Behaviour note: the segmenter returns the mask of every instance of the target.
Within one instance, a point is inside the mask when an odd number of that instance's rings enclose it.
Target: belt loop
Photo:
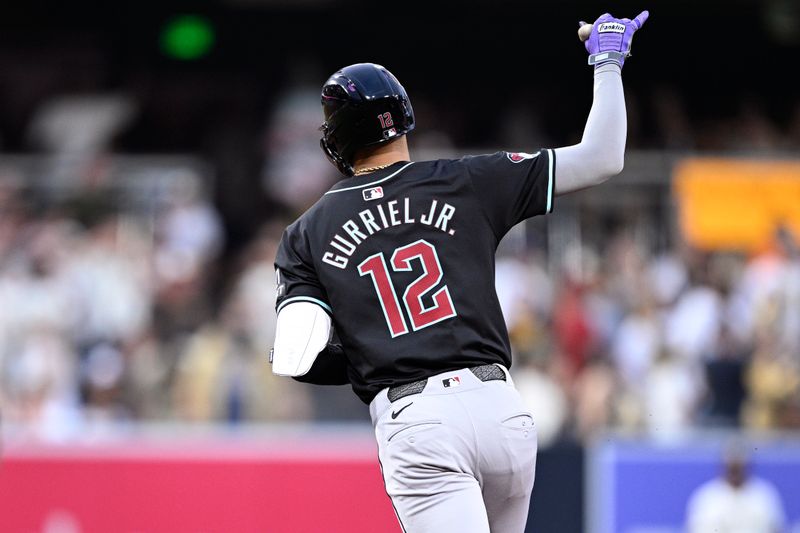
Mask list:
[[[506,377],[506,382],[511,385],[513,386],[514,385],[513,380],[510,373],[510,370],[503,365],[499,363],[493,363],[497,366],[503,371]]]

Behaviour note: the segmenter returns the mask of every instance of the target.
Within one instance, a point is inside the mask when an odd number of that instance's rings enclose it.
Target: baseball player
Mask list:
[[[404,532],[523,532],[534,479],[537,443],[534,417],[523,403],[508,372],[511,351],[494,284],[496,247],[508,230],[524,219],[552,212],[555,196],[601,183],[622,170],[626,135],[626,114],[621,73],[634,34],[648,18],[645,11],[633,20],[617,19],[607,13],[579,30],[594,70],[594,97],[582,140],[578,145],[520,153],[502,152],[451,160],[411,161],[405,135],[414,129],[414,114],[406,91],[392,74],[381,66],[364,62],[334,72],[322,89],[323,122],[321,148],[345,177],[285,231],[275,261],[278,287],[276,336],[272,358],[273,372],[317,384],[348,384],[370,408],[386,488]]]

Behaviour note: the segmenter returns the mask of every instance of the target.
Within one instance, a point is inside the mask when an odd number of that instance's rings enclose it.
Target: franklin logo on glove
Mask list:
[[[624,24],[613,22],[599,24],[598,33],[605,33],[609,32],[618,33],[624,33],[626,28]]]

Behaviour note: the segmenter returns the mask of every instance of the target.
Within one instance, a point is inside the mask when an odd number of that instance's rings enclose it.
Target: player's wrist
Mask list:
[[[594,74],[596,75],[606,73],[612,73],[621,74],[622,66],[616,62],[611,61],[602,63],[595,66]]]
[[[604,51],[592,54],[588,57],[588,64],[596,67],[610,63],[619,65],[621,67],[624,63],[627,54],[620,52],[611,50],[609,51]]]

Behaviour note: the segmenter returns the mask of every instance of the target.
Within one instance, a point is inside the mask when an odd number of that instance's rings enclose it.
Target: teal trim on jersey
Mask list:
[[[288,304],[296,302],[303,301],[314,303],[320,306],[330,314],[332,314],[332,310],[330,306],[324,302],[318,299],[312,297],[304,296],[296,296],[283,301],[277,309],[276,314],[280,312],[280,310]]]
[[[548,181],[547,202],[546,213],[552,212],[553,204],[553,198],[554,190],[553,192],[554,178],[554,167],[553,163],[554,155],[553,151],[551,149],[547,149],[548,155]]]
[[[378,180],[361,185],[339,189],[329,191],[324,194],[328,194],[346,191],[364,188],[382,183],[392,178],[404,170],[408,167],[414,163],[410,162],[405,165],[393,173],[386,177]]]

